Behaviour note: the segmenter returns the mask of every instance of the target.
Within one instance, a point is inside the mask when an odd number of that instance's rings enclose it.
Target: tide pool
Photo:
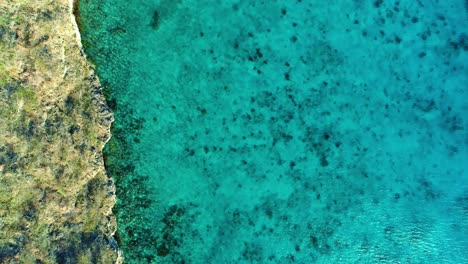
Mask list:
[[[88,56],[95,64],[108,101],[115,114],[111,140],[105,150],[107,171],[116,180],[117,194],[118,241],[127,263],[468,263],[468,59],[467,4],[463,1],[215,1],[199,0],[101,1],[81,0],[79,9],[83,45]]]

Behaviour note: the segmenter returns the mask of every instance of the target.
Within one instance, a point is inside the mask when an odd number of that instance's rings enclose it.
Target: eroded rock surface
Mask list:
[[[115,201],[113,180],[105,174],[101,149],[110,136],[109,128],[113,118],[105,103],[98,80],[82,52],[73,23],[71,4],[66,0],[53,1],[3,0],[0,4],[0,263],[114,263],[119,261],[119,253],[113,235],[117,227],[111,211]]]

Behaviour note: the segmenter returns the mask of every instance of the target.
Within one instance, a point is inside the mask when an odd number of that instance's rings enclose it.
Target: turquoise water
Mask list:
[[[86,53],[95,64],[109,103],[115,114],[112,139],[106,149],[107,170],[117,181],[118,241],[127,263],[468,263],[468,30],[468,3],[464,1],[326,1],[308,0],[298,1],[114,0],[80,0],[82,38]]]

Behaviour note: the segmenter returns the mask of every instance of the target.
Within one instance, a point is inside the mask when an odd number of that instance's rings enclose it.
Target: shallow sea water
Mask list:
[[[109,103],[115,114],[112,139],[106,147],[106,164],[117,185],[118,241],[128,263],[468,263],[468,30],[468,3],[464,1],[252,1],[161,0],[103,1],[80,0],[82,38],[86,54],[95,63]]]

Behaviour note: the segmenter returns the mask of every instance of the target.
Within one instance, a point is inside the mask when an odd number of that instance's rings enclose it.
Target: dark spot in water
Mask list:
[[[242,254],[243,259],[247,260],[250,263],[258,263],[260,262],[262,257],[262,253],[263,249],[257,244],[244,242],[244,248],[241,254]]]
[[[468,51],[468,35],[463,33],[460,35],[459,35],[457,39],[450,42],[450,46],[455,50],[461,50]]]
[[[206,108],[198,107],[197,109],[200,113],[202,115],[206,115],[207,113],[207,112]]]
[[[111,110],[115,112],[117,109],[117,102],[115,98],[110,98],[112,99],[107,100],[107,104],[111,109]]]
[[[374,7],[378,8],[383,4],[383,0],[375,0],[374,3]]]
[[[395,43],[397,43],[397,44],[401,43],[402,39],[398,36],[395,36]]]
[[[159,29],[160,25],[160,16],[158,11],[156,10],[154,11],[153,12],[152,19],[150,25],[152,29],[157,30]]]
[[[310,236],[310,240],[312,244],[313,247],[317,249],[319,247],[318,238],[315,236]]]
[[[185,209],[176,205],[173,205],[167,209],[162,220],[164,226],[157,240],[157,252],[156,252],[158,256],[166,256],[170,254],[174,255],[173,249],[179,244],[178,240],[178,236],[176,234],[176,230],[178,225],[180,224],[181,220],[185,213]]]
[[[325,155],[323,155],[325,154],[321,155],[320,159],[320,163],[322,167],[326,167],[330,164],[329,163]]]

